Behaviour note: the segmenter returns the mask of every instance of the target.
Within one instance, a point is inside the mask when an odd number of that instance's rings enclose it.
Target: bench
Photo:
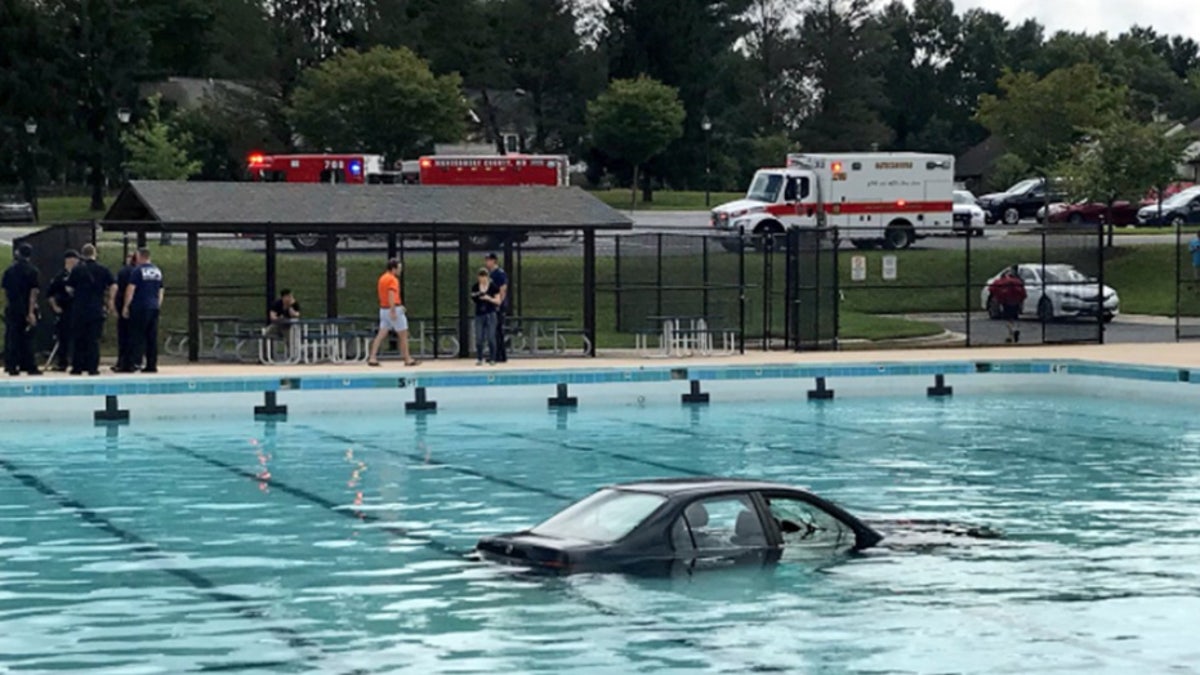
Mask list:
[[[553,333],[554,345],[554,351],[557,353],[566,353],[568,350],[567,336],[578,336],[581,338],[583,355],[588,355],[592,353],[592,344],[585,329],[581,328],[556,328]]]
[[[269,339],[262,329],[253,330],[249,329],[239,329],[231,331],[214,330],[213,334],[214,340],[213,357],[219,360],[229,357],[239,362],[244,362],[252,359],[247,359],[242,352],[247,344],[255,344],[256,352],[261,353],[261,342]],[[227,345],[232,346],[232,350],[227,352]]]

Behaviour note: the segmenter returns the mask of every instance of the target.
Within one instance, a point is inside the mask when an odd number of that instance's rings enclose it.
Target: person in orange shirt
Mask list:
[[[399,277],[401,268],[399,261],[393,258],[388,260],[387,267],[377,282],[377,289],[380,308],[379,313],[380,323],[378,332],[371,345],[368,361],[369,366],[380,366],[377,356],[380,345],[391,330],[398,334],[400,349],[406,366],[414,366],[418,363],[410,356],[408,337],[408,324],[401,298]]]

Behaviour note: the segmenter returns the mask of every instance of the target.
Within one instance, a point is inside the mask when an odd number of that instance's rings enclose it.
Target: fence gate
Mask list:
[[[837,350],[838,345],[838,256],[839,242],[835,228],[792,229],[787,234],[786,293],[784,305],[787,343],[795,351],[825,349]]]

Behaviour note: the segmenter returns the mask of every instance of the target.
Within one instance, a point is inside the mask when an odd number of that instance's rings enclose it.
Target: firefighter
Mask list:
[[[51,369],[55,371],[66,371],[69,367],[72,350],[71,313],[73,298],[67,290],[67,281],[71,271],[79,261],[79,253],[72,248],[64,252],[64,268],[52,280],[47,291],[49,304],[56,317],[55,331],[54,364]]]

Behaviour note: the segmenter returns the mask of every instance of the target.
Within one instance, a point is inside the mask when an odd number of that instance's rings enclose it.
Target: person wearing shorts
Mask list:
[[[408,324],[401,298],[399,277],[401,265],[397,259],[389,259],[386,269],[377,282],[377,289],[379,304],[379,329],[371,345],[368,361],[369,366],[380,366],[377,356],[380,345],[390,332],[397,332],[400,350],[406,366],[414,366],[418,363],[410,356],[408,337]]]

